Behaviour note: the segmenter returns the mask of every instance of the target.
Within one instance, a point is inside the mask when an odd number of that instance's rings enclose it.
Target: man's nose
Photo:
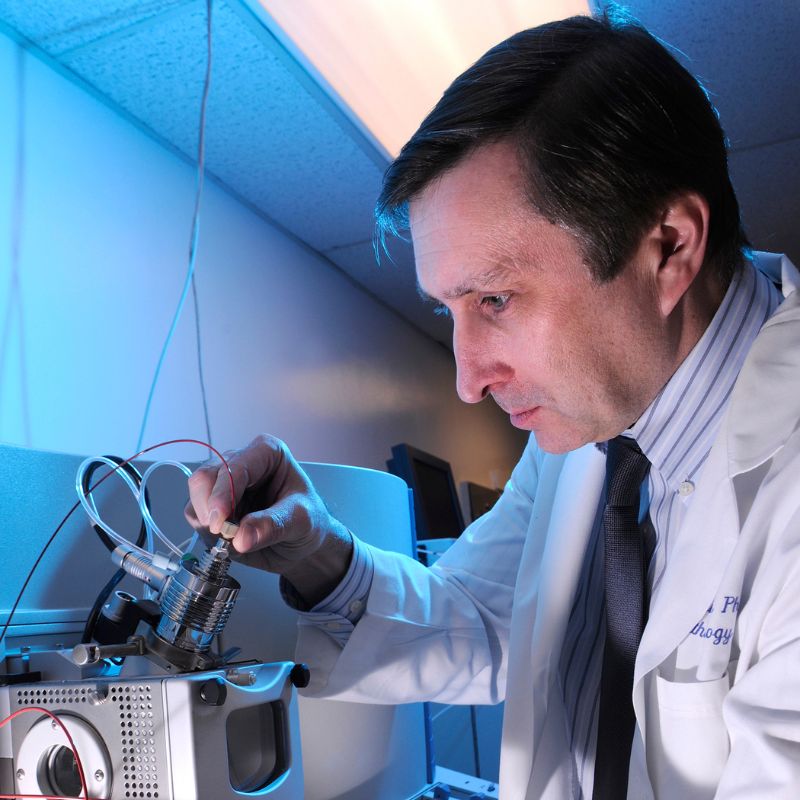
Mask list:
[[[477,403],[489,394],[494,385],[506,379],[508,370],[502,367],[491,350],[490,344],[464,327],[456,324],[454,328],[453,341],[457,372],[456,389],[461,400],[468,403]]]

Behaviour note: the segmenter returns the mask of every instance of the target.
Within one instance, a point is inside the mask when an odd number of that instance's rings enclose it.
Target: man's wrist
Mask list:
[[[343,525],[337,523],[335,528],[327,534],[322,544],[312,555],[283,571],[283,576],[309,609],[328,596],[341,583],[348,571],[354,553],[353,537]]]
[[[366,611],[367,599],[371,588],[374,572],[373,556],[368,546],[353,535],[353,556],[346,574],[340,583],[324,598],[313,606],[309,607],[285,578],[281,577],[279,584],[281,595],[288,606],[298,612],[300,625],[312,625],[322,629],[344,646],[353,630]]]

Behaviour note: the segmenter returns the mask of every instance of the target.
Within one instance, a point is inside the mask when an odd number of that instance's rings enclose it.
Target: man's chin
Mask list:
[[[540,449],[547,453],[557,455],[573,451],[594,440],[587,429],[580,430],[575,422],[549,407],[543,406],[535,406],[533,408],[515,413],[509,413],[509,420],[514,427],[531,432],[535,439]]]
[[[576,450],[592,441],[591,437],[583,435],[579,432],[556,426],[541,425],[530,429],[537,443],[539,449],[549,454],[560,455]]]
[[[571,444],[560,441],[550,440],[540,432],[531,432],[536,440],[539,449],[546,453],[553,455],[561,455],[577,449],[586,443]]]

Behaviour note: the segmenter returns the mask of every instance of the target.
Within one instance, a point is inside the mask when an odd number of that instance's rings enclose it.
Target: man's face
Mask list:
[[[490,393],[516,427],[533,431],[540,447],[551,453],[567,452],[589,442],[611,438],[636,421],[663,384],[669,360],[655,289],[653,254],[643,246],[613,281],[598,284],[585,265],[575,236],[537,215],[525,197],[515,147],[506,142],[482,147],[425,189],[410,205],[410,221],[419,284],[423,292],[448,308],[453,319],[458,394],[465,402],[477,402]]]

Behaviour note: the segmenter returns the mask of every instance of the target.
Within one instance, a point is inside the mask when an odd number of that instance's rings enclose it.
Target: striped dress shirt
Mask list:
[[[759,330],[779,305],[781,294],[765,275],[748,264],[735,275],[717,312],[700,340],[637,422],[623,434],[633,437],[652,464],[642,499],[642,515],[649,513],[655,536],[655,545],[646,576],[652,599],[656,597],[670,558],[672,541],[688,507],[719,427],[734,385],[745,358]],[[573,798],[585,800],[592,797],[603,646],[605,635],[603,581],[602,513],[604,502],[601,498],[568,624],[558,670],[566,709],[567,735],[574,761]]]
[[[332,592],[316,605],[308,609],[292,585],[281,576],[279,584],[281,593],[285,602],[300,613],[302,623],[316,625],[323,629],[343,647],[347,642],[356,623],[364,613],[367,596],[371,587],[374,572],[373,559],[371,552],[357,537],[353,536],[354,550],[348,570],[342,580]]]

